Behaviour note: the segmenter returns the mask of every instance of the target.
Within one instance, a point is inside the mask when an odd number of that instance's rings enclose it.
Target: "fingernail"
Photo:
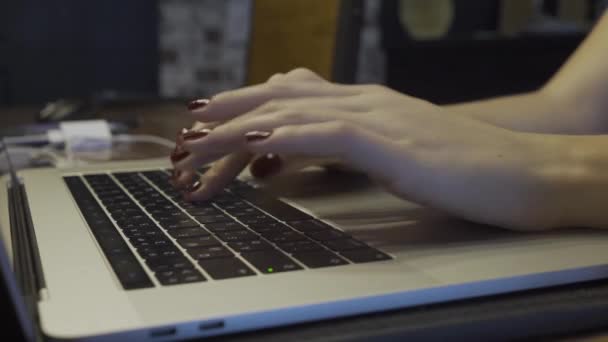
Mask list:
[[[177,132],[176,137],[176,142],[178,145],[182,143],[183,143],[183,135],[189,131],[190,130],[186,128],[182,128],[181,130]]]
[[[283,162],[281,158],[274,154],[270,153],[266,155],[257,159],[251,164],[250,171],[253,176],[257,178],[265,178],[277,174],[281,170]]]
[[[203,129],[199,130],[190,130],[184,133],[182,133],[182,137],[184,141],[190,141],[199,139],[204,137],[208,135],[211,131],[210,129]]]
[[[201,188],[202,184],[200,181],[196,181],[187,188],[186,189],[185,191],[188,193],[194,192],[195,191]]]
[[[272,132],[264,131],[251,131],[246,133],[245,134],[245,138],[247,142],[251,142],[256,141],[263,140],[267,138],[271,135]]]
[[[198,100],[191,101],[187,106],[187,108],[191,111],[199,109],[205,107],[209,102],[209,100],[207,99],[196,99]]]
[[[177,146],[175,151],[171,154],[170,158],[172,162],[177,162],[187,157],[190,153],[186,151],[177,151]]]

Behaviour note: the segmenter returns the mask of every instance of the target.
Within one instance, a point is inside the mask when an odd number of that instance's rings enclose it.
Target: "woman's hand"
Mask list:
[[[555,217],[543,208],[543,197],[547,195],[534,176],[537,163],[547,152],[530,141],[530,137],[461,116],[451,115],[439,106],[377,85],[340,85],[327,82],[308,70],[297,69],[287,74],[274,76],[266,83],[219,94],[193,113],[199,122],[213,128],[186,132],[172,158],[177,175],[173,181],[179,186],[191,185],[194,168],[214,161],[212,167],[195,186],[189,188],[186,197],[191,200],[207,198],[227,184],[256,156],[277,155],[281,158],[311,158],[323,160],[339,161],[366,173],[397,195],[476,221],[515,228],[544,228],[555,225]]]

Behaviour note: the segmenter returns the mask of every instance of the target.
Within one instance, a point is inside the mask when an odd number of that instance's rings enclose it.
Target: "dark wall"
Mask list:
[[[412,39],[400,24],[397,16],[398,10],[398,2],[394,0],[384,0],[381,12],[381,19],[383,35],[383,45],[387,60],[387,85],[397,90],[438,103],[457,102],[527,91],[537,89],[548,80],[584,38],[585,33],[534,35],[525,34],[517,37],[503,37],[490,34],[482,38],[473,36],[476,31],[492,32],[497,30],[499,1],[454,1],[455,18],[451,28],[446,37],[436,40],[421,41]]]
[[[1,0],[0,5],[0,104],[37,103],[61,97],[83,97],[99,91],[108,90],[135,92],[158,92],[158,36],[157,32],[158,12],[156,1],[148,0],[114,0],[92,1],[70,0]]]

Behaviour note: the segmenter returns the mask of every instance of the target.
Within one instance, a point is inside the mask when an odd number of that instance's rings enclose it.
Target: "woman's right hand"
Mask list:
[[[336,159],[368,174],[395,194],[474,221],[516,228],[545,228],[556,224],[554,214],[538,204],[543,202],[550,208],[544,189],[535,177],[535,167],[556,153],[542,141],[465,117],[452,115],[442,108],[431,103],[405,95],[377,85],[340,85],[324,81],[308,70],[298,70],[284,76],[263,84],[222,93],[194,114],[198,121],[206,123],[222,123],[204,134],[194,132],[181,143],[182,155],[173,158],[175,170],[188,172],[206,163],[214,162],[195,188],[191,188],[187,195],[190,200],[206,199],[221,189],[239,173],[255,155],[276,154],[284,158],[299,157]],[[184,185],[192,181],[181,176],[176,181]]]

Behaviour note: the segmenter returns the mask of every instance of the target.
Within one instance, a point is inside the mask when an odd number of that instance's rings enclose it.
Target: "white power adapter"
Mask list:
[[[110,126],[106,120],[82,120],[80,121],[69,121],[61,122],[58,129],[49,130],[47,134],[50,143],[56,145],[64,143],[66,156],[68,161],[73,161],[79,158],[85,157],[100,160],[107,160],[111,158],[112,136]]]

